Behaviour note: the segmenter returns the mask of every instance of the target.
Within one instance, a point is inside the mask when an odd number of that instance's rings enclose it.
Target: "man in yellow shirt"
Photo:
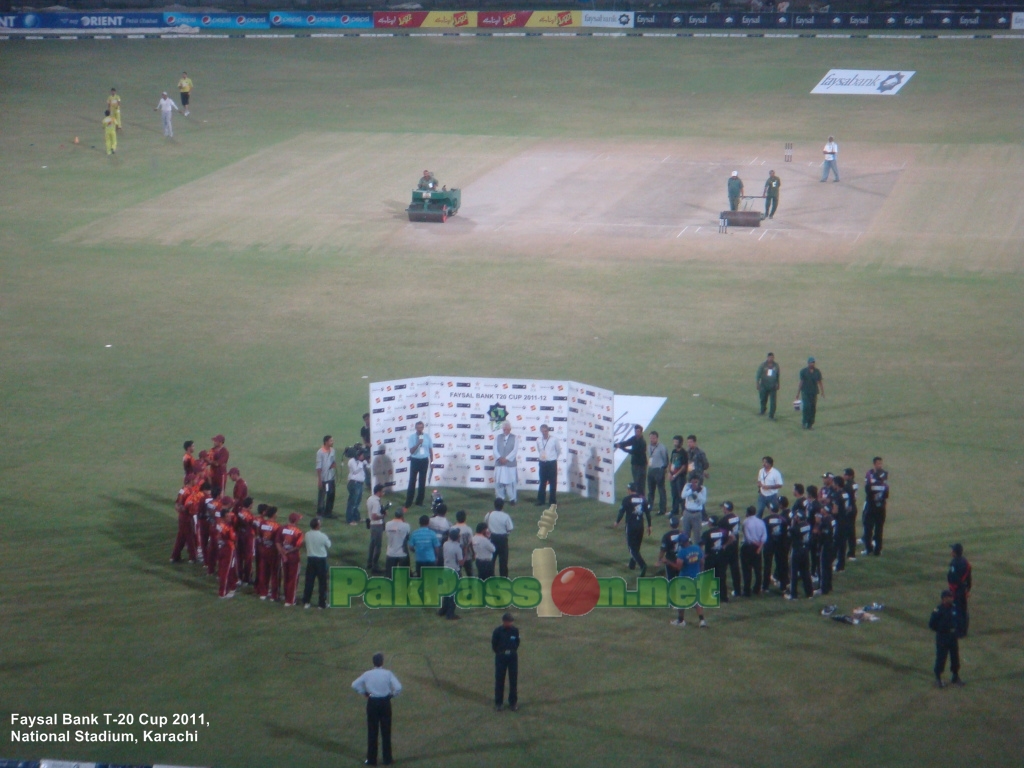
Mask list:
[[[115,88],[111,88],[107,101],[107,105],[110,115],[113,119],[117,130],[120,130],[122,126],[121,117],[121,98],[117,93]]]
[[[105,111],[105,116],[102,121],[104,129],[106,150],[107,156],[116,153],[117,143],[117,136],[116,132],[117,128],[115,120],[112,116],[109,109]]]
[[[180,99],[184,116],[189,116],[189,107],[190,95],[193,88],[193,84],[190,78],[188,77],[187,72],[183,72],[178,84],[180,95]]]

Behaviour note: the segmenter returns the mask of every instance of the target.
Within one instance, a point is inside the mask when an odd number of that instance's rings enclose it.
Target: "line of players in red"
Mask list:
[[[208,574],[217,576],[219,583],[219,597],[226,599],[234,597],[240,584],[253,585],[261,600],[277,601],[283,592],[285,606],[294,606],[300,567],[300,552],[305,536],[296,523],[302,516],[298,513],[291,513],[287,524],[281,525],[276,519],[278,508],[261,503],[253,514],[253,501],[238,468],[228,468],[229,454],[223,434],[212,437],[213,447],[194,456],[194,441],[185,441],[183,462],[184,482],[175,502],[178,519],[178,530],[171,556],[171,563],[182,563],[182,555],[187,552],[189,562],[206,566]],[[228,479],[234,482],[231,496],[224,493]]]

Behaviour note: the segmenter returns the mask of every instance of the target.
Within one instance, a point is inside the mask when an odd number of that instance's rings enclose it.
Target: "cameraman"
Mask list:
[[[702,521],[705,511],[707,496],[707,490],[703,486],[702,476],[695,473],[690,479],[688,484],[682,489],[683,517],[681,525],[681,535],[692,541],[700,540]]]
[[[368,558],[366,569],[367,573],[371,575],[378,571],[378,564],[381,553],[385,522],[387,511],[391,504],[382,505],[382,498],[385,492],[385,487],[381,484],[376,484],[373,489],[373,493],[367,501],[367,510],[368,516],[367,525],[370,531],[370,540]]]
[[[351,525],[357,525],[360,521],[359,507],[361,502],[364,484],[369,467],[365,450],[362,446],[357,444],[345,450],[345,455],[348,459],[348,478],[347,487],[349,496],[346,511],[346,521]]]

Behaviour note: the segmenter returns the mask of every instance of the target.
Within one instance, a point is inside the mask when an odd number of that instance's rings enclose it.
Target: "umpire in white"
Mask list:
[[[382,756],[384,765],[392,765],[391,724],[391,699],[402,691],[402,685],[391,671],[383,668],[384,654],[377,652],[372,659],[374,668],[364,673],[352,683],[352,688],[366,698],[368,736],[367,765],[377,765],[378,733],[382,739]]]

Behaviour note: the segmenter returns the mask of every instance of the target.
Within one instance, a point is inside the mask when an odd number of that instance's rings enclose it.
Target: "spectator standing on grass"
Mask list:
[[[834,182],[839,182],[837,159],[839,149],[834,137],[830,135],[822,151],[824,160],[822,167],[822,173],[821,182],[827,182],[830,169],[834,176]]]
[[[683,513],[681,530],[684,535],[692,541],[696,541],[700,534],[702,523],[706,513],[707,489],[703,487],[702,479],[694,474],[683,489],[682,494]]]
[[[477,577],[484,581],[494,575],[494,565],[493,560],[496,549],[490,538],[490,532],[486,523],[480,522],[476,528],[476,532],[472,538],[472,547],[476,564]]]
[[[951,684],[960,687],[965,685],[959,676],[960,662],[958,643],[962,621],[955,603],[954,594],[949,590],[943,590],[941,594],[941,602],[932,612],[929,622],[929,628],[936,633],[936,658],[934,669],[937,687],[944,688],[945,684],[942,679],[948,656],[952,675]]]
[[[762,588],[762,553],[768,538],[766,525],[760,518],[755,507],[749,506],[746,511],[746,516],[742,524],[744,542],[741,549],[741,555],[743,590],[743,596],[748,597],[761,594]],[[751,588],[751,578],[752,574],[754,579],[753,592]]]
[[[550,428],[546,423],[540,426],[541,436],[536,442],[538,457],[539,485],[537,498],[535,504],[539,506],[547,505],[549,497],[551,505],[557,504],[558,466],[557,462],[561,451],[561,442],[550,435]]]
[[[947,572],[948,589],[951,593],[957,610],[960,623],[958,627],[958,637],[967,637],[969,621],[968,599],[972,585],[972,566],[964,555],[964,549],[961,543],[957,543],[950,546],[953,557]]]
[[[823,397],[825,393],[821,371],[816,368],[816,361],[814,357],[809,357],[805,368],[800,370],[799,377],[797,396],[801,403],[802,425],[803,429],[812,429],[815,421],[816,413],[816,405],[819,394]]]
[[[634,434],[629,438],[614,444],[615,448],[623,450],[630,454],[631,462],[632,483],[636,488],[638,493],[642,493],[646,487],[647,463],[647,446],[643,434],[643,427],[637,423],[634,427]]]
[[[653,430],[649,433],[650,441],[648,448],[648,465],[647,472],[648,492],[647,497],[653,509],[655,493],[659,493],[659,508],[658,515],[663,517],[666,513],[666,498],[665,475],[669,460],[668,450],[660,441],[658,432]]]
[[[421,420],[415,423],[414,434],[410,435],[407,441],[410,463],[408,485],[405,506],[406,510],[413,505],[423,506],[427,476],[433,454],[432,440],[429,435],[424,432],[425,426]]]
[[[776,175],[774,170],[770,170],[768,179],[766,180],[763,193],[765,198],[765,218],[772,219],[777,209],[781,184],[781,179]]]
[[[391,733],[392,725],[392,714],[391,699],[400,694],[402,690],[402,685],[392,672],[384,668],[384,657],[382,653],[377,653],[372,657],[373,669],[366,672],[353,682],[352,688],[366,698],[367,727],[368,741],[366,765],[377,765],[378,753],[378,741],[382,742],[381,751],[384,765],[391,765],[393,760]]]
[[[737,211],[744,191],[744,186],[742,181],[739,176],[738,171],[734,170],[731,175],[727,183],[727,191],[730,209],[732,211]]]
[[[498,497],[494,502],[494,509],[485,516],[484,521],[490,533],[490,540],[495,549],[494,559],[498,561],[499,575],[507,578],[509,571],[508,565],[509,549],[509,535],[514,527],[512,519],[504,510],[504,500]]]
[[[333,511],[336,489],[336,474],[337,468],[333,437],[327,434],[323,439],[322,447],[317,451],[316,462],[316,468],[318,487],[317,513],[318,517],[334,518]]]
[[[400,509],[394,513],[394,518],[385,525],[385,532],[387,539],[385,569],[389,578],[393,578],[393,571],[396,566],[409,567],[410,563],[408,544],[411,528],[404,518],[404,511]]]
[[[688,471],[688,477],[692,477],[696,474],[700,478],[702,482],[708,478],[710,466],[706,453],[699,447],[696,436],[692,434],[687,436],[687,451],[689,464]]]
[[[347,484],[348,500],[346,511],[346,521],[351,525],[358,525],[361,519],[359,506],[361,502],[366,475],[369,469],[363,449],[360,447],[354,450],[349,448],[351,455],[348,461],[348,480]]]
[[[677,434],[673,439],[673,446],[669,462],[669,482],[672,499],[672,505],[671,514],[675,516],[680,515],[682,506],[682,494],[687,478],[687,469],[688,459],[686,451],[683,447],[683,437]]]
[[[378,571],[379,558],[381,554],[385,523],[386,509],[382,504],[385,489],[383,485],[377,484],[373,489],[373,493],[367,501],[367,510],[370,538],[366,572],[371,575]]]
[[[764,510],[770,504],[778,504],[779,492],[784,483],[781,473],[774,466],[774,459],[770,456],[764,456],[762,460],[762,466],[757,475],[758,498],[756,508],[757,517],[762,518]]]
[[[442,560],[445,567],[454,571],[457,575],[461,573],[461,569],[464,562],[463,548],[460,539],[459,530],[451,529],[447,533],[447,538],[442,547]],[[449,620],[456,620],[461,618],[455,614],[456,604],[455,594],[443,597],[439,614]]]
[[[420,576],[424,566],[433,566],[437,564],[437,557],[439,548],[437,536],[429,527],[430,518],[425,514],[419,517],[419,528],[409,536],[408,543],[414,554],[416,563],[415,569],[416,577]]]
[[[757,370],[756,377],[756,387],[759,393],[760,403],[760,410],[759,415],[765,415],[767,407],[769,419],[775,420],[777,397],[777,393],[779,389],[780,369],[775,360],[773,352],[769,352],[765,361],[761,363]]]
[[[304,540],[307,556],[303,604],[306,609],[310,609],[314,583],[318,584],[318,609],[325,609],[327,605],[328,584],[327,586],[328,570],[327,562],[328,551],[332,544],[328,536],[321,531],[321,518],[314,518],[310,523],[310,529],[305,535]]]
[[[163,135],[168,138],[173,138],[172,111],[180,111],[174,101],[169,98],[166,90],[162,95],[154,111],[160,111],[162,117]]]
[[[510,506],[516,506],[518,477],[517,470],[517,458],[519,443],[517,436],[511,433],[511,423],[506,421],[501,424],[501,433],[495,439],[493,450],[495,492],[498,499],[508,499]]]

